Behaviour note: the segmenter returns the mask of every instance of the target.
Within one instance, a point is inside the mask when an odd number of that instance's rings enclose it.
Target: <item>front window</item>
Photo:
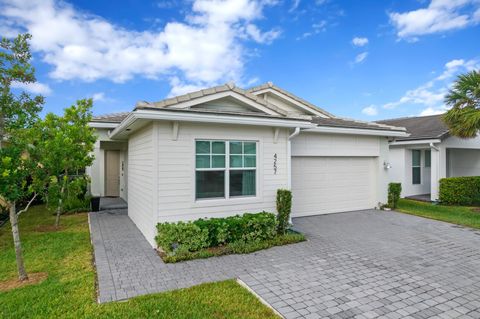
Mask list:
[[[412,150],[412,183],[415,184],[421,184],[421,151],[419,150]]]
[[[431,166],[431,151],[429,150],[425,150],[425,166],[426,168],[430,168]]]
[[[256,195],[256,163],[257,143],[250,141],[231,141],[197,140],[195,145],[196,149],[196,199],[213,198],[225,198]]]

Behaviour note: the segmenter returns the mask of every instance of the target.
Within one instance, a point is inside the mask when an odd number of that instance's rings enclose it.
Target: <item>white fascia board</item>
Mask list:
[[[306,111],[311,112],[318,116],[325,118],[330,118],[319,110],[318,110],[313,107],[310,106],[300,102],[284,94],[283,93],[271,88],[267,88],[254,92],[252,92],[252,94],[257,95],[267,93],[271,93],[289,102]]]
[[[306,132],[326,133],[337,134],[363,135],[377,136],[396,137],[408,137],[409,135],[408,133],[400,131],[377,130],[369,129],[344,128],[340,127],[331,127],[319,126],[319,127],[303,130]]]
[[[88,125],[93,128],[116,128],[121,123],[97,122],[89,122]]]
[[[123,122],[111,132],[110,137],[114,138],[123,132],[137,120],[159,120],[185,122],[196,122],[207,123],[230,124],[261,126],[280,127],[287,127],[294,128],[298,127],[303,128],[311,128],[315,126],[314,124],[304,121],[290,120],[244,116],[238,116],[207,114],[190,113],[186,112],[143,110],[136,110],[138,111],[131,112]]]
[[[409,145],[428,144],[432,143],[434,144],[441,143],[441,140],[439,139],[426,139],[422,140],[417,140],[399,141],[394,141],[389,143],[389,145],[394,146]]]

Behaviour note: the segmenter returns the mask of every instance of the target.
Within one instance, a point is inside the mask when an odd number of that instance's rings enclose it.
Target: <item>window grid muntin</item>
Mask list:
[[[195,176],[195,200],[201,200],[228,199],[231,197],[237,198],[248,197],[256,197],[258,190],[258,178],[257,169],[258,163],[257,159],[258,149],[258,141],[246,140],[213,140],[199,139],[195,141],[195,148],[197,142],[210,142],[210,152],[214,151],[213,150],[212,145],[213,142],[225,142],[225,154],[214,154],[210,153],[210,168],[196,168],[196,155],[208,155],[204,153],[197,154],[195,149],[195,171],[223,171],[225,175],[224,179],[225,195],[224,197],[197,198],[196,185],[196,173]],[[230,196],[230,175],[229,171],[234,171],[234,170],[238,171],[243,170],[251,171],[251,170],[255,171],[255,195],[250,195]],[[255,156],[255,167],[230,167],[230,154],[230,142],[242,142],[242,153],[244,153],[244,143],[250,143],[255,144],[255,154],[246,154],[251,156]],[[212,155],[225,155],[225,168],[212,168]],[[242,165],[244,164],[243,157],[242,158]],[[233,155],[240,155],[234,153]]]

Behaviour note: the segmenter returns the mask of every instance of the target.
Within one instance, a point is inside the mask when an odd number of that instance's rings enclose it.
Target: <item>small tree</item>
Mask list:
[[[52,113],[47,114],[44,120],[38,122],[34,130],[35,136],[39,137],[35,145],[38,156],[41,160],[42,172],[42,178],[45,182],[46,186],[44,196],[47,201],[48,205],[56,210],[55,226],[59,226],[60,216],[64,211],[64,204],[66,199],[70,197],[79,195],[83,188],[78,186],[87,181],[88,177],[85,174],[85,168],[91,165],[94,158],[92,154],[96,139],[93,128],[88,125],[92,117],[91,111],[92,103],[92,99],[77,100],[77,104],[65,109],[63,116],[59,116]]]
[[[36,182],[32,184],[30,179],[37,168],[35,157],[30,155],[30,148],[31,142],[28,133],[32,126],[38,119],[38,114],[42,108],[44,98],[40,96],[32,97],[24,92],[17,95],[11,91],[11,82],[30,83],[35,82],[34,70],[30,63],[31,56],[28,42],[31,36],[27,34],[17,36],[14,40],[3,38],[0,44],[0,166],[0,203],[8,209],[13,238],[19,280],[27,280],[28,276],[24,264],[18,222],[18,217],[22,212],[26,211],[35,198],[34,189]],[[17,211],[17,203],[26,198],[31,195],[31,199],[23,210]]]
[[[480,129],[480,71],[474,70],[466,74],[460,75],[455,82],[452,88],[446,96],[444,102],[452,108],[445,114],[443,118],[448,127],[451,134],[463,138],[471,138],[477,136],[478,132]]]
[[[282,189],[277,189],[277,197],[276,201],[277,211],[278,215],[277,216],[278,222],[277,233],[281,235],[285,234],[289,224],[290,218],[292,198],[292,194],[290,190]]]

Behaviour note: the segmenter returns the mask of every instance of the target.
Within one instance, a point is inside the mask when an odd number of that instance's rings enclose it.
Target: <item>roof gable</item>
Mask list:
[[[268,83],[248,89],[248,92],[261,97],[271,103],[282,109],[288,113],[309,115],[314,116],[318,116],[326,118],[334,118],[334,115],[322,109],[299,97],[279,87],[275,86],[272,82],[268,82]]]
[[[138,102],[135,109],[164,109],[205,110],[222,112],[253,113],[260,113],[275,116],[282,116],[287,117],[287,112],[263,99],[231,84],[224,85],[202,90],[152,103],[146,102]]]

